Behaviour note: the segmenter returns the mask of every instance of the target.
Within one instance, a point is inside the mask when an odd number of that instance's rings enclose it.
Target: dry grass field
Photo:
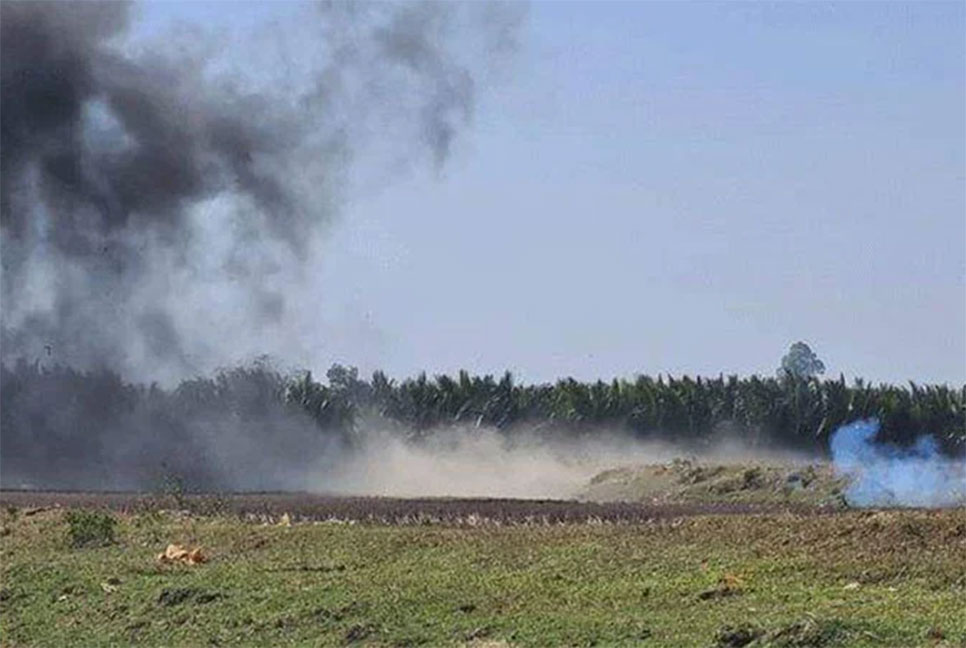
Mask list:
[[[340,505],[330,497],[326,509],[278,496],[184,500],[190,510],[171,510],[159,499],[101,496],[2,493],[0,636],[3,646],[120,645],[173,646],[282,645],[491,646],[966,646],[966,518],[962,510],[832,511],[817,509],[712,509],[540,502],[348,499]],[[158,556],[170,542],[202,549],[207,561],[196,565],[159,563]]]

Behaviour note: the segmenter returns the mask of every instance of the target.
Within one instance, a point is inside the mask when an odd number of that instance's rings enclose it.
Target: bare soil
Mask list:
[[[638,523],[661,519],[710,514],[765,514],[782,513],[819,514],[833,512],[834,508],[787,502],[695,501],[674,503],[614,502],[597,502],[554,500],[433,498],[405,499],[379,497],[351,497],[302,493],[261,493],[164,495],[141,493],[16,491],[0,491],[0,506],[17,508],[26,511],[54,508],[106,509],[122,513],[136,514],[159,510],[180,511],[194,515],[229,515],[256,521],[276,521],[286,513],[293,522],[308,520],[336,520],[388,524],[551,523],[615,522],[622,523]]]

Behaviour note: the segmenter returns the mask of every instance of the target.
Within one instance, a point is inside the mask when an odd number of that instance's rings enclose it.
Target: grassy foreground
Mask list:
[[[633,525],[587,524],[548,525],[396,526],[307,522],[290,526],[245,523],[235,519],[186,517],[164,512],[119,517],[114,545],[71,549],[65,511],[7,510],[2,513],[2,583],[0,587],[0,642],[5,646],[87,646],[140,644],[153,646],[286,645],[627,646],[966,646],[966,520],[962,511],[851,512],[825,515],[700,516]],[[201,565],[161,565],[155,559],[169,542],[203,546],[211,560]]]

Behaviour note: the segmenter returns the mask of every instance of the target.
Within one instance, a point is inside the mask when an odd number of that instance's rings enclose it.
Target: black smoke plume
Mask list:
[[[325,3],[273,5],[273,20],[234,40],[196,25],[152,39],[137,29],[139,6],[120,2],[5,2],[0,3],[0,258],[2,262],[0,328],[0,443],[3,485],[57,488],[147,488],[166,474],[180,475],[197,488],[300,488],[347,449],[337,415],[330,416],[323,398],[313,416],[285,402],[286,379],[250,359],[267,352],[295,364],[310,362],[303,349],[318,347],[314,325],[298,307],[325,297],[311,270],[324,248],[319,241],[344,202],[360,165],[382,178],[425,162],[438,169],[472,116],[475,98],[514,47],[521,10],[497,3]]]
[[[137,6],[115,2],[3,2],[0,6],[2,78],[0,115],[2,300],[2,358],[6,363],[21,357],[169,382],[277,348],[283,338],[297,356],[299,340],[288,334],[292,303],[320,295],[305,271],[321,227],[331,221],[344,197],[352,163],[382,156],[396,169],[418,163],[442,164],[473,111],[474,99],[496,62],[512,49],[521,11],[501,4],[411,4],[329,3],[300,6],[291,20],[281,19],[272,38],[258,38],[219,55],[219,39],[161,44],[132,35]]]

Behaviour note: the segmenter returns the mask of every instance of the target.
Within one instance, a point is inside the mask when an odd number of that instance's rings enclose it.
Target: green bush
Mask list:
[[[109,514],[100,511],[68,511],[66,518],[69,527],[68,532],[69,542],[72,547],[76,548],[94,546],[105,546],[115,543],[115,531],[117,522],[115,518]]]

